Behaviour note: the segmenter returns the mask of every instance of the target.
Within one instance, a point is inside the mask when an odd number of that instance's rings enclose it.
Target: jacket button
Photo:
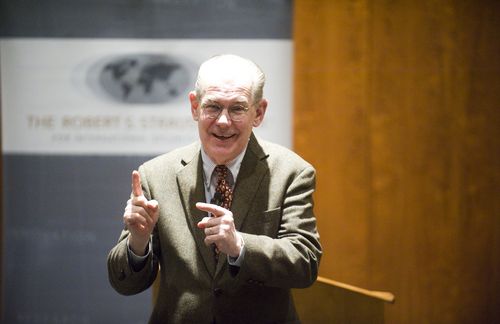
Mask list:
[[[218,297],[222,295],[223,291],[221,288],[215,288],[213,291],[215,296]]]

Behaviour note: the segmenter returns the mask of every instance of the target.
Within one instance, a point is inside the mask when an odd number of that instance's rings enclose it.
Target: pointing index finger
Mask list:
[[[213,215],[216,217],[219,217],[224,215],[225,213],[226,215],[227,210],[222,207],[219,206],[214,204],[211,204],[199,202],[197,204],[196,202],[196,207],[200,210],[211,213]]]
[[[141,183],[140,175],[138,171],[136,170],[135,169],[132,173],[132,192],[135,197],[139,197],[144,195],[143,194]]]

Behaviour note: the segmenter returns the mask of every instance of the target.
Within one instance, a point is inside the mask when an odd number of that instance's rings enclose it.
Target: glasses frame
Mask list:
[[[227,110],[227,115],[229,119],[233,122],[239,122],[244,120],[247,115],[249,110],[250,110],[251,105],[250,107],[237,106],[223,107],[220,105],[216,103],[210,102],[212,103],[203,104],[201,107],[202,113],[204,117],[215,120],[219,119],[222,114],[224,110]],[[236,117],[236,120],[234,117],[231,112],[232,107],[233,109],[235,108],[242,109],[242,111],[241,115]],[[207,109],[213,108],[216,107],[220,111],[216,114],[212,114],[207,111]]]

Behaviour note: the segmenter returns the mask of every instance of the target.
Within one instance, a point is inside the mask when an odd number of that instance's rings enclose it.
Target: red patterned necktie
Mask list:
[[[229,169],[224,165],[217,165],[214,171],[215,171],[217,178],[217,183],[214,196],[213,203],[218,205],[226,209],[230,210],[233,197],[233,192],[228,182],[228,177]]]
[[[233,197],[233,192],[231,187],[228,182],[228,177],[229,169],[224,165],[217,165],[214,171],[217,177],[217,182],[213,199],[211,201],[212,204],[218,205],[226,209],[230,210]],[[217,265],[218,257],[220,252],[214,244],[214,254],[215,262]]]

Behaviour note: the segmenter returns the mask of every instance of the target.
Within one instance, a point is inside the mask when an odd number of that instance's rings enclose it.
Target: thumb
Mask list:
[[[151,200],[147,202],[147,207],[153,211],[154,212],[156,212],[158,210],[159,206],[158,202],[155,200]]]
[[[210,218],[211,217],[204,217],[201,221],[197,223],[197,227],[201,229],[205,229],[207,227],[207,223]]]

